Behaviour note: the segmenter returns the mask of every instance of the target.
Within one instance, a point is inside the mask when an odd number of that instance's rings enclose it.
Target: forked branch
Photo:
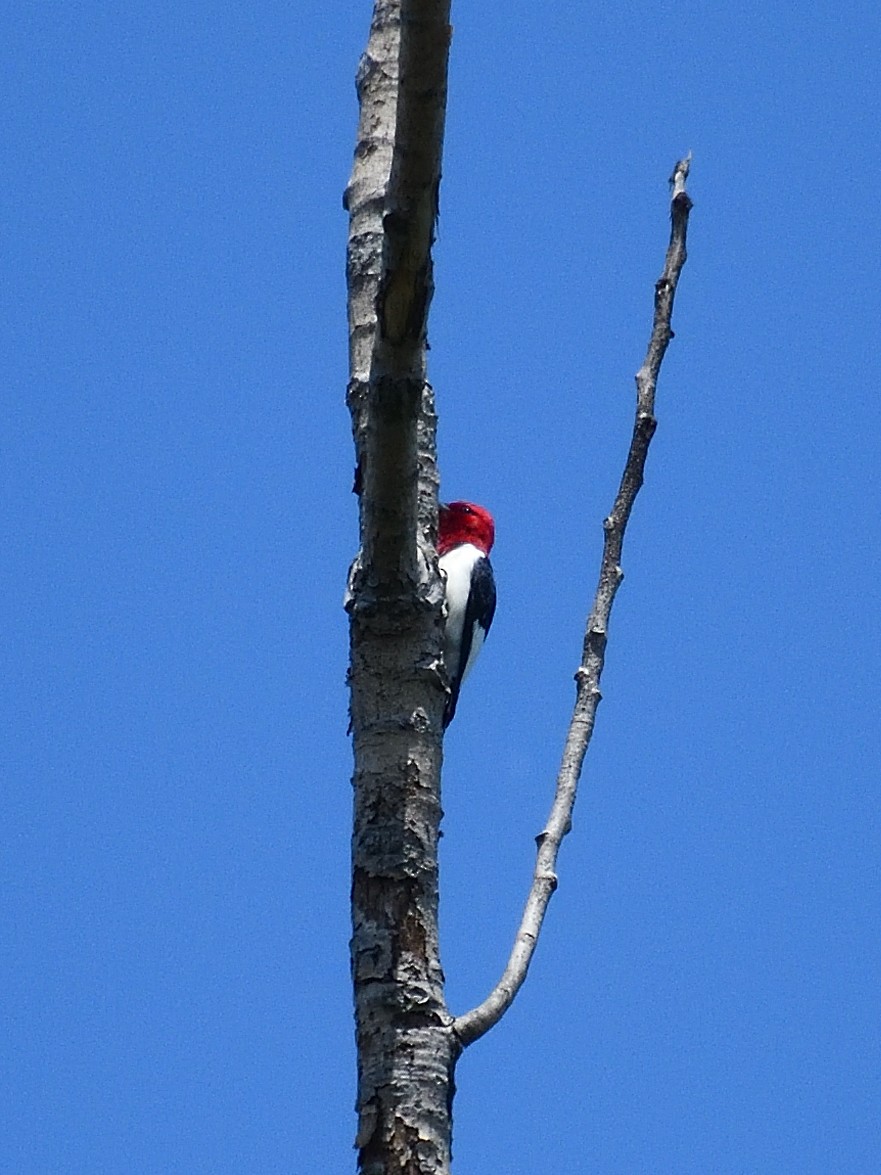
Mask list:
[[[691,160],[690,154],[675,166],[671,181],[671,234],[663,272],[655,287],[653,326],[645,360],[636,377],[636,412],[633,434],[620,486],[609,516],[604,521],[604,545],[598,585],[586,627],[581,663],[576,673],[576,701],[564,749],[553,803],[545,829],[537,837],[538,850],[532,883],[510,958],[498,984],[480,1005],[455,1020],[454,1029],[464,1047],[479,1038],[501,1019],[525,980],[551,896],[557,886],[556,863],[561,842],[571,827],[571,817],[585,754],[592,735],[597,707],[601,698],[600,681],[604,665],[609,617],[623,574],[620,564],[625,532],[635,499],[642,485],[649,446],[656,427],[654,412],[656,382],[667,347],[673,335],[671,320],[676,287],[686,259],[686,235],[691,202],[685,188]]]

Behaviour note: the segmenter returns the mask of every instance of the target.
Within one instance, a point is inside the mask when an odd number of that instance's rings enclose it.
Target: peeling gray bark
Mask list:
[[[426,379],[426,320],[433,288],[430,250],[434,237],[445,109],[449,26],[449,0],[376,0],[368,46],[358,70],[360,118],[354,165],[346,196],[350,225],[347,261],[350,341],[349,404],[356,452],[361,547],[349,580],[351,724],[355,759],[351,953],[358,1048],[358,1151],[362,1175],[446,1175],[449,1171],[453,1068],[459,1049],[444,999],[437,930],[440,781],[445,683],[441,667],[443,591],[436,560],[437,486],[433,392]]]

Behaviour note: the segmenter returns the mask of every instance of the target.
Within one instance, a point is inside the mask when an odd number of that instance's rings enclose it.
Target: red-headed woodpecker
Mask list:
[[[440,506],[438,542],[439,566],[445,580],[446,613],[444,647],[444,661],[450,688],[444,714],[444,727],[448,726],[455,714],[460,688],[475,661],[491,625],[496,605],[496,592],[492,568],[488,557],[494,541],[494,520],[486,509],[472,503],[458,501]]]

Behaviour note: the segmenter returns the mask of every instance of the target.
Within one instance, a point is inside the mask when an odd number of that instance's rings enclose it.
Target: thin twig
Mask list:
[[[491,1029],[506,1012],[526,978],[550,898],[557,885],[556,862],[561,842],[571,827],[571,817],[584,758],[592,734],[597,707],[601,697],[599,685],[605,658],[608,624],[614,599],[623,577],[620,565],[624,535],[635,499],[642,485],[647,454],[656,426],[654,411],[656,382],[664,355],[673,333],[670,326],[676,286],[686,258],[686,235],[691,202],[685,187],[691,160],[690,154],[675,166],[671,181],[671,233],[663,274],[655,286],[653,327],[645,361],[636,376],[637,403],[634,430],[621,482],[611,513],[604,521],[604,545],[598,585],[586,628],[581,664],[575,675],[577,687],[576,701],[557,780],[554,801],[545,829],[536,837],[538,849],[532,884],[510,958],[500,981],[482,1004],[456,1019],[453,1027],[464,1047]]]

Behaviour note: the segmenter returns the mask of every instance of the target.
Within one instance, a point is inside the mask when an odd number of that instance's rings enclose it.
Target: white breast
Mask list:
[[[461,644],[465,613],[471,586],[472,569],[477,561],[484,557],[483,552],[471,544],[463,544],[450,551],[439,559],[439,566],[445,577],[446,607],[447,613],[445,635],[444,660],[448,669],[458,664],[458,651]],[[462,680],[471,669],[483,643],[483,634],[479,629],[475,634]]]

